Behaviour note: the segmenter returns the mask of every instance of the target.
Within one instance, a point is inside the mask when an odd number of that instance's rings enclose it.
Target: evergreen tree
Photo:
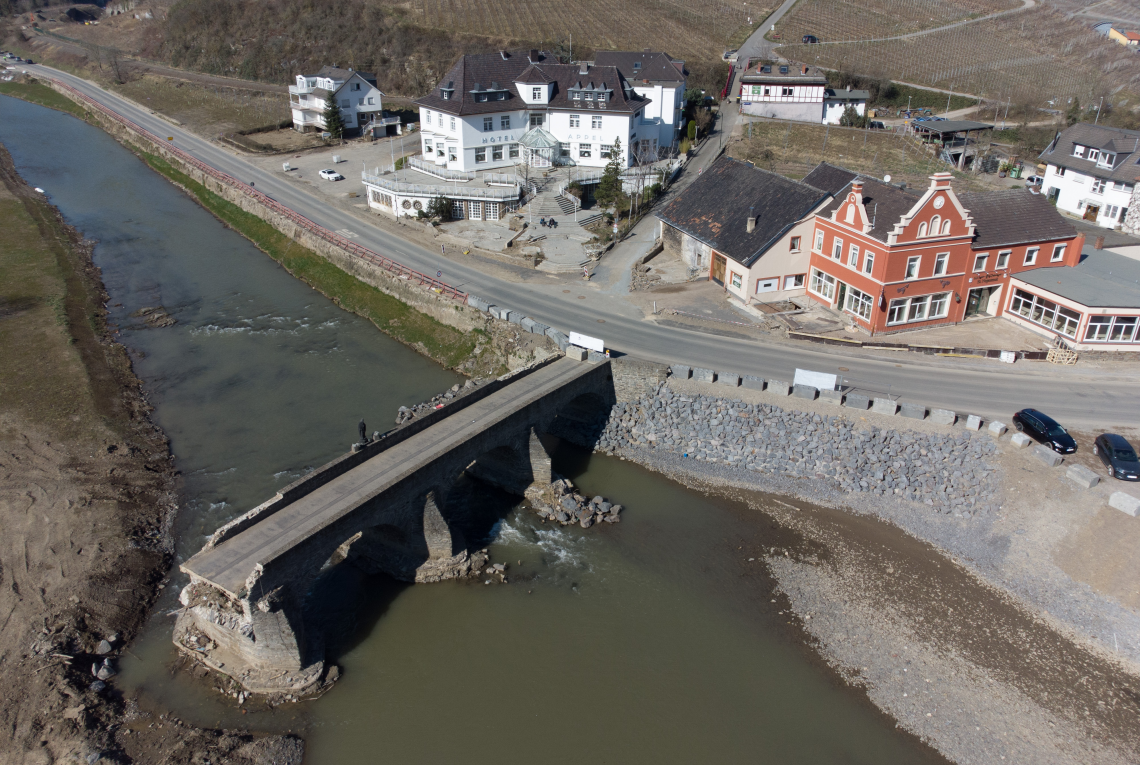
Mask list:
[[[606,166],[601,179],[595,192],[595,201],[604,206],[615,206],[622,197],[622,184],[621,173],[624,168],[623,155],[620,138],[618,138],[611,149],[610,160]]]
[[[326,102],[325,108],[323,114],[325,125],[325,129],[330,135],[332,139],[338,141],[342,139],[344,134],[345,124],[338,105],[331,93]]]
[[[1066,114],[1066,122],[1071,126],[1081,121],[1082,120],[1083,112],[1078,98],[1074,96],[1071,105]]]

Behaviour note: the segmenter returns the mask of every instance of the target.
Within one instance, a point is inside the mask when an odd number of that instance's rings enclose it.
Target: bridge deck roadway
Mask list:
[[[539,400],[594,369],[594,365],[564,358],[543,367],[370,459],[212,549],[200,551],[181,566],[183,570],[205,579],[234,596],[244,588],[246,580],[257,564],[269,561],[289,550],[309,536],[352,511],[365,501],[390,487],[479,433],[497,424],[514,412]]]

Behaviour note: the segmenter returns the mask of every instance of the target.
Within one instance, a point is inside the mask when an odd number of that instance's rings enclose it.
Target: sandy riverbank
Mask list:
[[[989,461],[999,481],[981,512],[946,512],[896,496],[842,491],[833,478],[787,476],[683,457],[660,447],[622,447],[615,452],[693,487],[737,498],[801,537],[801,543],[741,550],[743,565],[765,566],[777,584],[774,595],[790,621],[801,625],[823,658],[851,683],[864,687],[872,702],[955,762],[1134,763],[1140,755],[1140,680],[1133,637],[1140,622],[1132,604],[1110,589],[1118,579],[1106,576],[1102,593],[1069,573],[1075,546],[1082,561],[1099,553],[1093,543],[1116,518],[1102,513],[1103,492],[1080,492],[1049,469],[1003,442]],[[736,400],[847,418],[857,430],[888,429],[931,435],[949,432],[947,428],[738,389],[727,394]],[[724,387],[677,381],[670,386],[685,397],[727,395]],[[1102,572],[1130,563],[1119,550],[1105,549],[1096,563],[1084,563]],[[1127,524],[1116,533],[1137,533]]]
[[[121,652],[144,622],[169,567],[171,546],[168,530],[176,507],[176,476],[165,435],[149,421],[147,403],[125,348],[116,342],[105,321],[105,294],[98,269],[91,262],[92,246],[16,174],[9,155],[0,147],[0,354],[5,360],[0,386],[0,620],[0,724],[8,734],[0,738],[0,759],[7,763],[93,762],[95,754],[109,760],[184,763],[212,760],[243,764],[300,762],[302,746],[294,737],[255,738],[246,734],[193,729],[173,719],[152,719],[91,674],[93,666],[110,675]]]

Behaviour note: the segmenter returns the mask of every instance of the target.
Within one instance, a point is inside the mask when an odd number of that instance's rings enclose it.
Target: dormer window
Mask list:
[[[1099,160],[1098,165],[1111,168],[1114,164],[1115,160],[1115,155],[1108,153],[1102,153]]]
[[[593,93],[589,92],[588,92],[584,94],[584,96],[585,100],[589,101],[593,100]]]
[[[789,67],[785,65],[781,65],[779,69],[780,74],[788,74],[789,70]]]
[[[765,65],[761,66],[761,73],[771,73],[771,66],[769,65]]]
[[[580,91],[574,91],[572,95],[573,99],[577,100],[581,100],[582,95]]]
[[[542,101],[542,87],[532,87],[532,100],[538,101]]]
[[[1099,158],[1100,154],[1099,150],[1095,149],[1089,149],[1088,152],[1087,159],[1091,161],[1095,161]]]
[[[1085,151],[1085,147],[1081,145],[1074,145],[1072,155],[1075,157],[1084,157]]]

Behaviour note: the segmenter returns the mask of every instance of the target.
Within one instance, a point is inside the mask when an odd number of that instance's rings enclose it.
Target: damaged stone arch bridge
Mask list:
[[[305,476],[267,502],[220,528],[201,551],[180,566],[191,579],[181,595],[184,605],[175,628],[175,644],[203,662],[239,680],[249,692],[303,691],[320,681],[324,669],[323,640],[318,629],[306,627],[303,616],[306,597],[324,566],[340,559],[408,581],[435,581],[467,575],[471,565],[465,543],[449,519],[455,514],[447,504],[451,485],[464,473],[516,495],[543,494],[552,480],[550,458],[538,435],[605,417],[628,378],[635,388],[659,384],[665,377],[664,366],[604,361],[588,363],[561,357],[498,379]]]

